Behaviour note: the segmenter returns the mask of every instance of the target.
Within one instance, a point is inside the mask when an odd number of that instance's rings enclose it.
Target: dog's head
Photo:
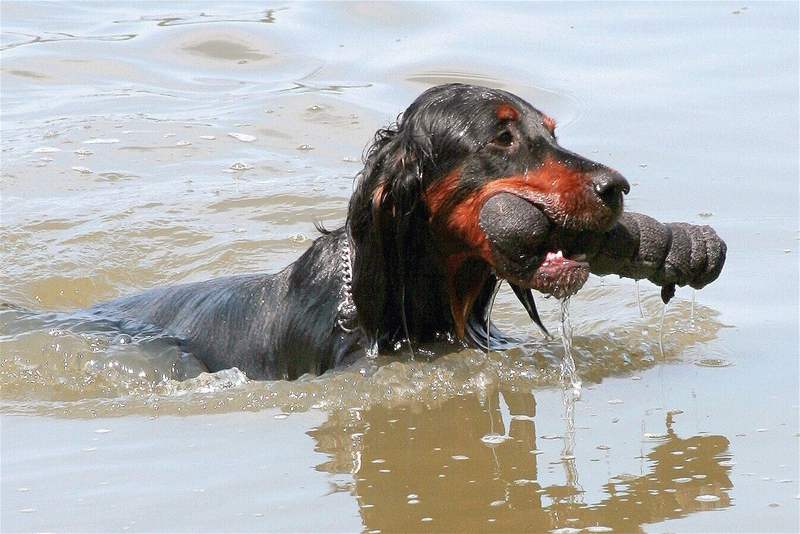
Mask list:
[[[574,294],[588,278],[588,265],[577,258],[566,258],[557,247],[558,235],[608,230],[616,221],[623,209],[623,195],[629,191],[628,182],[615,171],[562,148],[555,139],[555,121],[515,95],[499,90],[460,84],[448,84],[427,90],[403,113],[395,126],[379,132],[369,152],[350,207],[349,224],[356,242],[371,238],[384,241],[383,255],[394,254],[401,281],[412,275],[414,256],[410,251],[435,249],[447,276],[451,308],[457,333],[463,334],[464,321],[485,280],[485,273],[493,272],[519,286],[562,297]]]

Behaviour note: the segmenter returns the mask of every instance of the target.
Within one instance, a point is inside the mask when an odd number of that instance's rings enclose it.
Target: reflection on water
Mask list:
[[[733,486],[728,474],[732,465],[728,439],[718,435],[680,436],[668,414],[663,434],[645,444],[642,474],[615,473],[598,488],[583,488],[577,461],[568,444],[571,424],[565,420],[564,448],[560,458],[541,454],[536,428],[536,404],[534,394],[495,389],[483,397],[471,396],[450,399],[429,410],[419,406],[395,411],[379,406],[364,410],[339,411],[309,434],[316,440],[318,449],[331,457],[317,469],[333,473],[352,473],[353,484],[337,489],[350,492],[357,498],[366,530],[386,532],[440,531],[445,524],[448,531],[482,530],[504,532],[524,530],[543,531],[562,528],[608,527],[621,532],[639,532],[644,525],[730,505],[729,491]],[[488,446],[481,438],[488,434],[507,435],[510,439]],[[553,474],[553,467],[563,466],[562,475]]]

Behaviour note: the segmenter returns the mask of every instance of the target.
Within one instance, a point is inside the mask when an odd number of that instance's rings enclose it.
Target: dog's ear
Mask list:
[[[416,233],[424,229],[427,211],[422,200],[424,164],[429,155],[429,142],[426,137],[416,135],[402,123],[379,131],[365,158],[365,167],[358,176],[355,190],[350,202],[348,214],[348,225],[355,247],[353,273],[353,297],[358,309],[362,327],[374,340],[390,332],[381,332],[381,324],[398,324],[397,319],[402,320],[404,284],[416,262],[415,250],[419,239]]]

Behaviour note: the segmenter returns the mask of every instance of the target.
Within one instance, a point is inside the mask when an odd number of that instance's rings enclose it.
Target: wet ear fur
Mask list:
[[[404,319],[404,304],[405,283],[418,263],[417,247],[421,236],[417,234],[426,227],[427,213],[422,201],[424,164],[430,152],[428,139],[415,136],[401,120],[397,125],[378,131],[365,157],[365,166],[356,179],[356,187],[349,206],[348,223],[355,249],[353,271],[353,295],[362,327],[374,341],[385,335],[394,336],[395,332],[382,331],[382,324],[400,324]]]

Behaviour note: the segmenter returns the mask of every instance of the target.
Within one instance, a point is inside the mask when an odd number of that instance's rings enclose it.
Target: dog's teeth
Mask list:
[[[555,255],[556,258],[563,258],[563,252],[560,250],[559,249]]]

